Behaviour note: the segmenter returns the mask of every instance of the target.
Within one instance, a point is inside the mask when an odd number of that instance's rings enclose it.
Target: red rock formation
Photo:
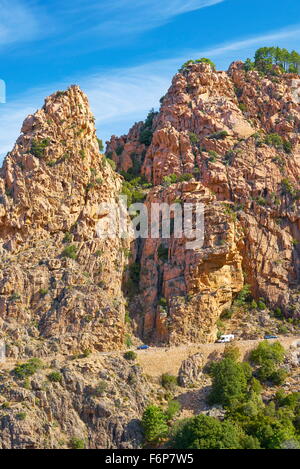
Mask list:
[[[144,325],[144,336],[171,342],[214,339],[217,319],[224,308],[229,306],[235,294],[242,286],[242,268],[255,298],[263,297],[272,307],[281,307],[288,315],[300,315],[299,294],[299,256],[300,252],[299,211],[300,138],[300,80],[298,75],[262,76],[257,71],[245,72],[241,62],[233,63],[228,72],[214,72],[208,64],[193,64],[175,76],[152,126],[153,136],[142,161],[141,174],[155,186],[148,194],[147,203],[157,200],[162,202],[178,198],[204,202],[210,215],[206,222],[206,243],[200,252],[185,251],[178,240],[166,240],[165,245],[169,247],[169,258],[163,263],[157,260],[158,241],[147,239],[143,245],[141,260],[141,303],[146,310]],[[138,124],[122,140],[127,143],[118,160],[119,167],[126,171],[130,157],[126,147],[139,152]],[[169,183],[166,177],[173,173],[179,176],[189,172],[198,183],[171,184],[167,189],[161,186]],[[223,237],[226,247],[216,247],[216,230]],[[164,311],[157,305],[161,296],[166,297],[168,306]],[[114,138],[107,147],[113,151],[120,140]],[[220,216],[220,202],[230,204],[224,206],[226,215]]]
[[[90,111],[87,98],[76,85],[65,92],[59,92],[46,99],[44,107],[24,121],[22,132],[13,150],[6,157],[0,176],[0,245],[1,261],[0,284],[0,335],[6,339],[10,355],[30,354],[37,346],[42,354],[51,351],[78,351],[90,348],[101,350],[122,347],[124,342],[124,300],[121,288],[124,265],[127,261],[123,250],[129,247],[128,241],[120,239],[101,239],[97,237],[96,226],[105,214],[99,212],[99,203],[114,201],[120,191],[121,179],[100,154],[95,132],[94,119]]]

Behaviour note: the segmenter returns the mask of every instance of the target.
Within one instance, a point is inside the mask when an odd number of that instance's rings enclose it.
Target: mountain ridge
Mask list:
[[[158,113],[151,111],[145,121],[134,124],[127,135],[110,138],[104,155],[97,136],[87,97],[76,85],[47,97],[43,108],[25,119],[21,135],[5,160],[0,173],[0,340],[5,342],[8,364],[0,369],[0,448],[141,448],[146,438],[140,423],[143,412],[169,412],[175,397],[183,406],[181,418],[200,413],[195,419],[224,418],[225,410],[207,404],[207,390],[213,386],[213,378],[205,373],[208,365],[228,366],[244,374],[244,391],[256,399],[257,413],[264,407],[253,368],[246,383],[247,365],[222,356],[212,343],[223,333],[234,333],[237,347],[250,340],[254,343],[266,334],[290,334],[281,342],[293,343],[285,359],[283,349],[280,354],[284,369],[268,366],[278,382],[291,373],[284,389],[293,391],[299,387],[299,326],[300,226],[299,222],[300,126],[300,78],[273,65],[267,73],[246,69],[242,62],[234,62],[227,72],[216,72],[211,63],[187,63],[175,76]],[[101,203],[116,205],[122,193],[131,202],[144,202],[148,210],[152,203],[202,203],[205,207],[205,233],[203,247],[186,249],[186,237],[134,239],[130,237],[100,238],[96,228],[108,226],[109,212]],[[160,360],[175,353],[178,377],[165,373],[160,377],[146,375],[147,351],[133,352],[140,343],[152,344]],[[263,390],[265,402],[278,391],[278,385]],[[197,344],[188,355],[180,356],[180,347],[189,350],[189,344]],[[204,357],[200,349],[206,343],[213,352]],[[286,435],[269,444],[279,448]],[[261,445],[258,440],[245,441],[243,445]],[[181,410],[175,402],[175,412],[168,425]],[[224,348],[228,354],[236,355],[236,350]],[[288,434],[294,436],[294,427]]]

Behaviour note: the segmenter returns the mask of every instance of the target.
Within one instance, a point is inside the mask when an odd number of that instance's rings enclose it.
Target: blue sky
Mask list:
[[[258,47],[266,45],[277,45],[300,51],[300,0],[205,0],[46,0],[0,0],[0,78],[7,83],[7,103],[0,105],[0,156],[10,150],[19,133],[22,122],[27,115],[42,106],[44,97],[59,89],[63,89],[76,82],[88,94],[95,117],[99,136],[105,140],[113,134],[119,135],[126,132],[135,121],[143,119],[150,108],[157,108],[159,99],[166,92],[172,77],[183,62],[191,58],[210,57],[216,64],[218,69],[227,69],[232,60],[250,58]]]

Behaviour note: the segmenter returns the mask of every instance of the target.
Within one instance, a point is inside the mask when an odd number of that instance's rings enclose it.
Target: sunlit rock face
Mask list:
[[[243,62],[234,62],[227,72],[214,72],[210,65],[203,63],[191,65],[174,77],[170,88],[163,98],[159,112],[152,116],[150,142],[142,143],[145,123],[135,124],[128,134],[119,138],[113,137],[106,147],[110,157],[116,161],[119,170],[138,173],[155,186],[148,192],[147,203],[154,201],[167,202],[175,200],[201,202],[205,203],[205,242],[200,250],[185,250],[183,240],[172,239],[162,241],[168,252],[167,258],[160,260],[158,254],[161,240],[147,240],[141,243],[140,307],[145,314],[140,329],[146,339],[173,343],[214,340],[216,336],[216,323],[223,310],[229,307],[233,299],[244,283],[250,284],[255,299],[262,298],[273,307],[279,307],[288,315],[298,317],[300,313],[299,294],[299,277],[300,273],[299,190],[300,159],[299,144],[300,116],[300,81],[298,75],[261,76],[257,71],[244,72]],[[189,182],[177,182],[186,178],[187,173],[190,177]],[[175,182],[167,179],[171,175],[177,175]]]
[[[124,249],[129,247],[128,241],[120,239],[99,239],[96,228],[103,216],[98,210],[101,202],[114,202],[121,190],[122,180],[111,168],[99,151],[94,124],[87,98],[77,86],[73,86],[65,92],[58,92],[47,98],[43,108],[25,119],[22,129],[22,133],[13,149],[7,156],[1,171],[0,184],[1,201],[0,208],[0,245],[1,261],[0,284],[0,328],[2,336],[7,340],[9,354],[15,355],[30,354],[38,347],[41,353],[86,349],[109,350],[124,346],[124,299],[121,287],[125,262]]]

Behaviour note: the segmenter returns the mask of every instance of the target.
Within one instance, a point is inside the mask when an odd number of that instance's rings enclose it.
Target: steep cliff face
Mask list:
[[[112,137],[105,154],[114,160],[121,175],[142,176],[148,183],[146,205],[165,202],[203,203],[205,207],[205,233],[202,247],[186,249],[186,238],[152,239],[140,240],[132,250],[139,273],[134,279],[139,282],[140,293],[132,296],[131,309],[136,318],[136,333],[146,341],[176,343],[216,340],[217,320],[246,282],[250,284],[255,298],[262,297],[272,307],[280,307],[288,316],[300,315],[299,298],[299,130],[300,126],[299,87],[300,81],[297,75],[262,76],[256,71],[246,72],[239,61],[226,72],[216,72],[205,63],[189,65],[175,76],[158,113],[150,112],[145,122],[135,124],[127,136]],[[125,301],[122,289],[130,244],[126,239],[102,239],[97,236],[97,223],[105,223],[107,212],[98,209],[101,202],[114,202],[122,189],[122,181],[99,152],[93,120],[86,98],[76,86],[47,98],[43,109],[25,120],[20,137],[1,170],[0,238],[1,260],[0,303],[1,333],[8,343],[10,355],[32,354],[37,348],[42,353],[90,348],[109,350],[123,346],[125,333]]]
[[[191,181],[172,185],[162,190],[161,187],[155,187],[148,196],[147,204],[166,202],[170,204],[180,199],[183,203],[198,202],[204,204],[206,229],[202,248],[187,249],[186,244],[188,240],[184,237],[179,239],[172,237],[168,239],[145,239],[142,247],[140,287],[145,307],[144,328],[144,335],[146,339],[177,344],[184,342],[203,342],[215,340],[217,331],[216,324],[222,311],[230,307],[235,294],[243,288],[242,258],[240,252],[240,244],[242,240],[242,233],[229,214],[223,202],[218,202],[213,194],[199,182]],[[161,256],[162,248],[165,249],[165,255]]]
[[[44,363],[44,367],[25,381],[18,379],[7,370],[0,370],[0,385],[1,389],[0,406],[0,449],[41,449],[54,448],[59,449],[75,447],[79,444],[89,449],[118,448],[124,449],[141,447],[143,434],[139,421],[140,417],[153,389],[153,385],[144,377],[139,366],[135,364],[131,365],[120,356],[98,357],[69,361],[60,358]],[[52,381],[48,378],[51,372],[60,377],[59,382]]]
[[[245,281],[250,284],[254,298],[262,297],[273,307],[279,307],[288,315],[298,317],[300,313],[299,296],[299,277],[300,233],[299,229],[300,119],[300,80],[298,75],[287,74],[264,76],[255,71],[245,72],[241,61],[232,64],[228,72],[214,72],[209,64],[191,64],[174,77],[171,87],[163,98],[159,113],[150,115],[145,123],[135,124],[127,136],[112,138],[107,147],[108,156],[116,161],[119,169],[132,174],[140,174],[154,185],[147,197],[147,202],[156,201],[164,202],[179,198],[183,201],[202,202],[206,205],[205,224],[205,243],[200,250],[184,250],[181,242],[172,238],[163,242],[168,251],[168,258],[158,261],[158,251],[161,241],[147,240],[141,244],[141,304],[146,312],[142,328],[144,337],[175,343],[194,340],[214,340],[216,331],[216,322],[221,313],[230,303]],[[163,311],[159,304],[161,297],[166,298],[167,303]],[[190,182],[177,182],[183,179],[191,179]]]
[[[150,402],[167,404],[170,394],[144,375],[137,363],[126,360],[117,352],[130,344],[127,336],[133,323],[136,335],[149,343],[183,344],[215,341],[219,317],[232,303],[245,284],[249,282],[254,298],[263,297],[271,308],[280,307],[287,316],[300,317],[299,286],[300,267],[299,184],[300,80],[297,75],[261,76],[257,71],[246,72],[238,61],[226,72],[215,72],[206,64],[191,65],[175,76],[158,113],[150,112],[145,122],[135,124],[127,136],[112,137],[106,152],[107,158],[100,154],[94,124],[86,96],[75,86],[46,98],[44,107],[24,121],[21,135],[6,159],[0,173],[0,338],[6,342],[8,359],[0,365],[0,448],[61,448],[84,445],[89,448],[140,448],[143,436],[139,420],[146,405]],[[187,248],[185,237],[139,239],[134,243],[128,238],[100,238],[96,229],[109,223],[108,211],[101,202],[114,204],[124,188],[124,179],[111,169],[108,158],[115,160],[119,172],[128,179],[141,177],[148,208],[154,203],[203,203],[205,227],[203,245]],[[250,339],[268,331],[278,333],[280,324],[265,311],[252,321],[253,309],[243,318],[241,310],[229,327],[240,338],[246,328]],[[200,380],[204,363],[202,353],[189,357],[185,356],[180,370],[181,384],[188,386]],[[140,351],[139,362],[160,360],[166,349],[149,358]],[[44,358],[35,371],[25,358],[31,356]],[[128,292],[131,322],[125,314]],[[169,360],[173,361],[177,349],[169,349]],[[156,377],[166,370],[157,367]]]
[[[58,92],[46,99],[44,107],[23,121],[22,133],[13,150],[7,155],[0,176],[0,248],[1,260],[0,283],[0,323],[1,337],[6,339],[9,354],[16,356],[29,355],[36,350],[41,354],[52,352],[78,351],[90,348],[109,350],[124,346],[124,300],[121,288],[123,271],[126,260],[124,250],[128,248],[128,241],[119,239],[100,239],[96,232],[97,223],[107,215],[99,209],[100,202],[114,202],[121,188],[121,178],[115,173],[100,152],[95,132],[94,121],[86,97],[76,85],[65,92]]]

